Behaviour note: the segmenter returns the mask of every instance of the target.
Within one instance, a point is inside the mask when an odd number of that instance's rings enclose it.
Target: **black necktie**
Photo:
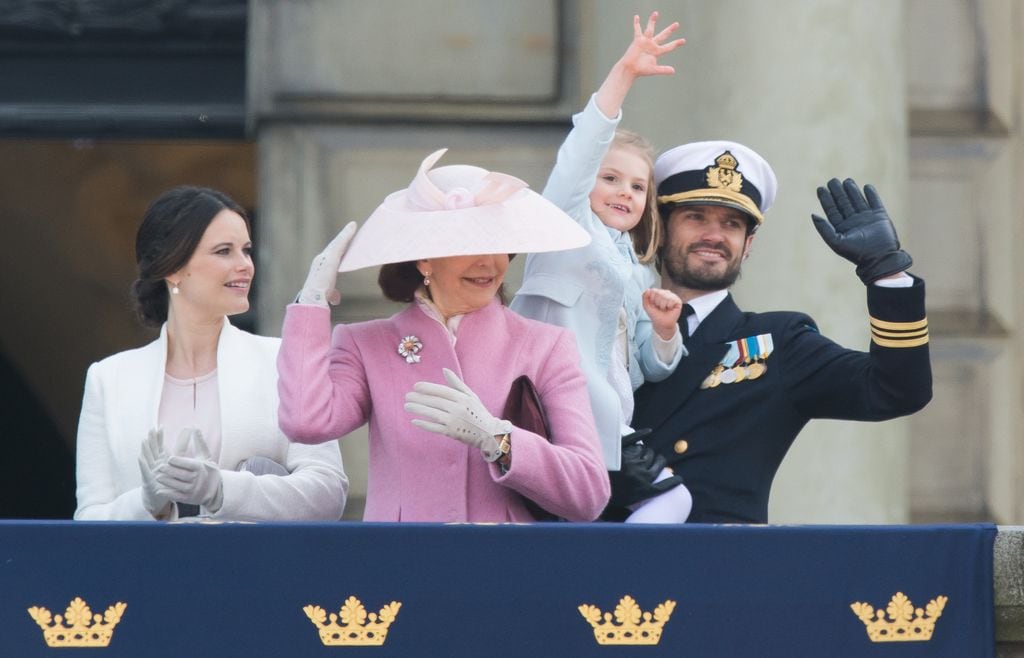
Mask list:
[[[695,311],[692,306],[687,303],[683,305],[681,316],[682,320],[681,329],[684,346],[689,338],[689,317],[695,314]]]

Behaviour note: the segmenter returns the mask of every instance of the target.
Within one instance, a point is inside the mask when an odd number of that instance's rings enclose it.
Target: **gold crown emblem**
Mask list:
[[[718,189],[727,189],[736,192],[741,192],[743,179],[743,175],[737,171],[738,162],[730,151],[726,151],[716,158],[715,162],[717,166],[709,167],[706,174],[706,181],[709,188]]]
[[[732,155],[730,151],[725,151],[724,153],[716,158],[715,162],[719,167],[736,170],[738,162],[734,156]]]
[[[855,602],[851,604],[851,609],[865,625],[869,638],[874,642],[927,641],[931,639],[936,621],[940,617],[948,598],[944,596],[939,596],[929,602],[924,610],[920,608],[915,609],[910,600],[901,592],[897,592],[892,598],[884,612],[881,608],[876,611],[867,603]]]
[[[585,604],[578,607],[581,614],[592,626],[597,643],[601,645],[657,645],[660,640],[663,626],[669,619],[676,605],[675,601],[667,600],[658,606],[653,613],[643,612],[631,596],[625,595],[614,610],[614,622],[612,613],[604,613],[602,622],[602,611],[593,605]]]
[[[43,630],[44,640],[49,647],[107,647],[112,639],[113,629],[117,626],[126,607],[126,603],[118,602],[108,607],[103,615],[93,615],[87,603],[77,596],[69,604],[63,617],[58,615],[52,617],[48,609],[34,606],[27,609],[29,614]]]
[[[367,613],[361,602],[355,596],[350,596],[341,608],[339,614],[330,613],[330,623],[326,623],[327,617],[325,610],[318,606],[308,605],[303,608],[307,616],[318,629],[322,643],[326,646],[382,646],[386,640],[388,629],[397,616],[401,603],[393,601],[389,604],[384,605],[378,613]],[[340,617],[341,624],[337,623]]]

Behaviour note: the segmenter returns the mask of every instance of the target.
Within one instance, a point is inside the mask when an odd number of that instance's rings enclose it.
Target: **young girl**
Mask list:
[[[522,285],[510,307],[528,317],[570,328],[575,332],[607,468],[612,472],[613,503],[635,509],[628,522],[683,522],[692,506],[689,492],[664,464],[664,459],[630,438],[634,391],[645,381],[661,381],[673,372],[684,352],[677,324],[682,306],[678,297],[669,291],[651,288],[655,278],[648,266],[660,242],[661,228],[656,210],[652,152],[645,140],[627,131],[616,132],[623,101],[637,77],[674,74],[672,66],[658,65],[658,57],[684,44],[683,38],[665,42],[678,27],[676,22],[655,35],[656,11],[641,31],[639,16],[634,16],[634,39],[583,111],[574,117],[574,127],[563,144],[543,193],[581,224],[593,236],[590,245],[572,251],[528,255]]]

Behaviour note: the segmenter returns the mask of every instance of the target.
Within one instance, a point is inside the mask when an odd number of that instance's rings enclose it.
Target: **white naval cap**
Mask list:
[[[717,140],[690,143],[675,147],[661,154],[655,163],[654,176],[657,189],[657,203],[662,207],[681,205],[718,205],[735,208],[750,215],[760,225],[764,220],[763,214],[773,203],[777,189],[777,179],[770,165],[756,151],[736,142]]]

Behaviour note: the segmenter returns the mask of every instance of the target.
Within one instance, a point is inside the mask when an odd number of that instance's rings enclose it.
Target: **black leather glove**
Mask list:
[[[624,508],[657,495],[682,483],[682,477],[675,475],[654,484],[654,481],[666,466],[666,459],[649,447],[637,442],[651,430],[640,430],[623,438],[623,444],[620,470],[609,473],[611,484],[611,494],[610,505]]]
[[[817,195],[828,220],[812,214],[814,225],[823,239],[833,251],[856,265],[856,273],[866,285],[876,280],[908,269],[912,263],[911,256],[902,250],[894,227],[875,188],[870,185],[865,186],[863,195],[854,180],[848,178],[843,183],[833,177],[826,186],[817,188]]]

